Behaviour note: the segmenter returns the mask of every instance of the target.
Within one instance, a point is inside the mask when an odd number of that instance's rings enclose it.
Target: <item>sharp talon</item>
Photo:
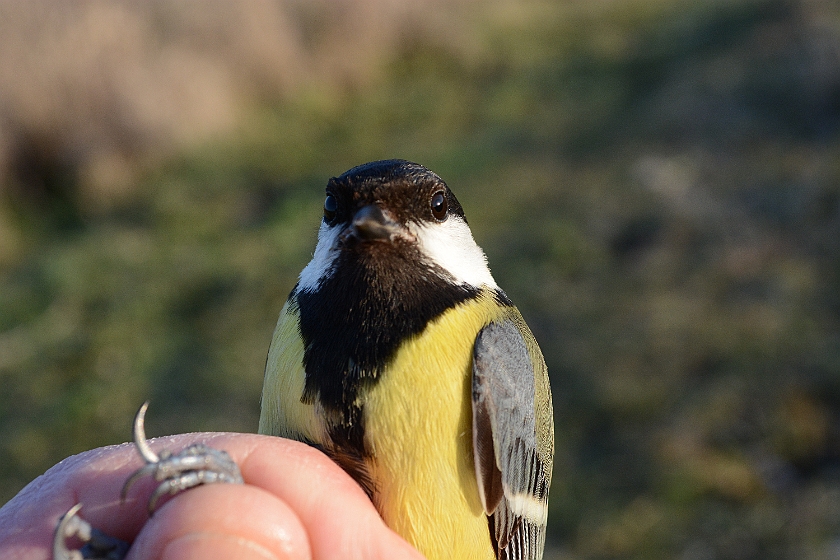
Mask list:
[[[160,462],[160,457],[153,451],[149,445],[146,437],[144,424],[145,418],[145,414],[149,405],[149,401],[145,401],[141,406],[135,416],[133,428],[133,439],[138,452],[147,464],[133,473],[126,481],[121,490],[120,496],[121,502],[125,501],[129,489],[138,479],[148,474],[152,474],[157,469],[153,466]]]
[[[133,435],[135,444],[140,454],[147,463],[157,463],[160,459],[149,446],[146,438],[144,424],[145,413],[149,405],[149,401],[145,401],[135,416]]]
[[[54,533],[53,548],[53,560],[84,560],[81,552],[68,550],[66,546],[66,539],[77,535],[81,540],[86,542],[90,540],[91,526],[76,515],[82,506],[80,503],[75,505],[62,516],[57,525]]]
[[[130,487],[138,480],[146,475],[153,474],[156,468],[153,464],[147,464],[137,470],[127,479],[122,488],[120,494],[121,502],[125,502]]]
[[[157,506],[157,504],[161,497],[168,493],[170,493],[168,488],[163,483],[154,491],[149,500],[147,506],[149,517],[153,516]]]
[[[81,504],[76,504],[62,516],[55,529],[53,545],[53,560],[83,560],[87,559],[102,560],[122,560],[127,555],[130,545],[122,540],[111,537],[93,527],[83,519],[77,515],[81,508]],[[66,539],[76,537],[85,544],[80,550],[69,550],[66,545]]]
[[[200,443],[194,444],[174,455],[164,450],[158,455],[151,449],[146,438],[144,423],[145,414],[149,405],[148,401],[140,407],[135,418],[133,432],[135,445],[146,464],[134,472],[126,481],[120,493],[121,500],[125,501],[128,491],[137,480],[148,475],[159,483],[148,500],[148,515],[153,515],[159,501],[166,494],[173,495],[202,484],[219,483],[244,483],[237,465],[226,452],[208,447]]]

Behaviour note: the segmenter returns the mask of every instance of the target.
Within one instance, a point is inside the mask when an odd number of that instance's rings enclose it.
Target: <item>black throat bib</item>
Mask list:
[[[320,284],[317,291],[296,291],[304,349],[305,385],[303,402],[312,402],[317,399],[328,413],[330,435],[336,445],[349,447],[361,456],[368,456],[364,441],[363,409],[356,399],[364,386],[375,383],[404,340],[423,331],[428,322],[460,303],[479,295],[479,289],[466,285],[458,285],[446,279],[447,273],[436,265],[427,263],[417,249],[405,242],[370,242],[355,242],[343,247],[333,266],[332,274]]]

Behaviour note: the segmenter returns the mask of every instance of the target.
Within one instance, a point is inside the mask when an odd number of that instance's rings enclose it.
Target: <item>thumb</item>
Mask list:
[[[305,560],[311,558],[309,543],[304,528],[296,514],[280,499],[266,491],[254,486],[218,484],[199,487],[184,493],[160,507],[141,530],[131,548],[126,560],[224,559],[267,560],[292,558]]]

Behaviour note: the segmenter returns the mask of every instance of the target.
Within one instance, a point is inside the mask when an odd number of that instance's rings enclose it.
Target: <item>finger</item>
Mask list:
[[[104,533],[131,543],[148,519],[147,502],[157,482],[148,477],[138,481],[125,501],[120,500],[120,493],[123,485],[130,475],[144,464],[132,442],[87,451],[63,460],[35,479],[0,509],[0,552],[14,551],[21,558],[48,558],[52,549],[53,533],[60,517],[77,503],[83,504],[79,516]],[[159,450],[178,451],[194,443],[221,435],[196,433],[153,439],[152,444]],[[236,434],[225,434],[225,442],[236,439]]]
[[[157,451],[165,449],[176,452],[197,441],[228,451],[241,467],[246,484],[259,486],[285,501],[298,516],[310,538],[313,557],[317,559],[339,556],[345,558],[419,558],[418,553],[386,527],[364,492],[348,475],[322,453],[304,444],[280,438],[250,434],[217,434],[196,433],[157,438],[149,442]],[[82,517],[104,532],[128,542],[134,541],[147,519],[147,501],[156,483],[149,478],[141,480],[133,487],[124,504],[118,499],[125,480],[143,464],[132,444],[122,444],[83,453],[65,460],[34,481],[0,510],[0,522],[11,529],[4,545],[32,553],[32,558],[46,557],[51,548],[52,534],[59,517],[76,503],[83,503]]]
[[[132,446],[126,445],[98,449],[67,458],[33,481],[0,509],[0,549],[4,556],[37,559],[50,557],[52,548],[53,532],[61,516],[77,503],[81,502],[85,505],[79,515],[86,519],[92,517],[111,534],[125,540],[131,540],[145,521],[146,514],[139,509],[135,511],[121,509],[119,502],[119,483],[133,468],[134,453]]]
[[[375,508],[360,486],[335,463],[318,450],[299,442],[268,436],[254,436],[253,449],[240,457],[239,453],[246,450],[234,450],[246,482],[264,488],[287,503],[300,518],[309,536],[313,556],[316,560],[334,558],[377,560],[382,559],[419,559],[421,555],[385,525]]]
[[[360,486],[335,463],[321,452],[305,444],[283,438],[250,434],[186,434],[154,439],[149,442],[157,452],[163,449],[178,450],[198,441],[213,447],[226,450],[239,465],[246,484],[260,487],[287,503],[300,520],[308,536],[312,555],[316,559],[339,558],[375,560],[379,559],[422,558],[418,552],[386,526],[371,502]],[[144,505],[152,485],[128,496]]]
[[[126,560],[159,560],[200,558],[206,560],[235,558],[245,560],[298,559],[305,560],[311,557],[307,536],[303,526],[295,513],[277,497],[256,486],[219,484],[199,487],[184,493],[161,507],[142,529],[133,544]]]

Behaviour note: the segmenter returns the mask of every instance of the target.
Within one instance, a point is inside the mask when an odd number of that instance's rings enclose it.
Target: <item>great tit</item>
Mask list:
[[[554,448],[552,403],[547,369],[537,342],[516,307],[494,281],[482,250],[475,243],[460,203],[439,175],[420,165],[399,159],[366,163],[328,181],[316,249],[281,311],[267,357],[259,432],[296,439],[320,448],[349,473],[368,494],[386,523],[430,559],[538,559],[543,553]]]

